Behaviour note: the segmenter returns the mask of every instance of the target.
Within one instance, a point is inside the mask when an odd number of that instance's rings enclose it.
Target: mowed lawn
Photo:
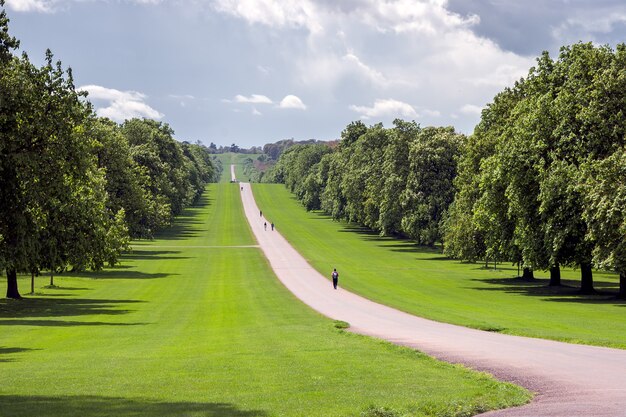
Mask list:
[[[537,282],[527,282],[517,279],[517,267],[499,264],[496,271],[484,268],[484,264],[468,264],[446,259],[438,249],[420,248],[409,241],[383,237],[348,223],[334,221],[320,212],[307,212],[282,184],[253,184],[253,191],[258,204],[267,218],[275,223],[277,228],[309,261],[317,270],[328,276],[335,266],[340,273],[340,286],[374,300],[423,317],[470,327],[519,335],[622,348],[626,348],[626,303],[606,294],[587,296],[578,295],[579,270],[562,270],[565,288],[551,288],[547,286],[549,273],[536,270]],[[594,272],[596,288],[602,291],[617,292],[618,275]]]
[[[387,407],[412,416],[466,416],[483,410],[526,402],[529,394],[517,387],[495,381],[490,377],[436,361],[414,351],[336,329],[333,323],[300,303],[276,280],[254,241],[242,213],[238,185],[224,183],[211,185],[200,205],[185,212],[171,229],[153,241],[133,242],[133,252],[125,256],[121,266],[100,272],[57,276],[55,289],[43,288],[48,278],[37,278],[37,294],[20,301],[0,299],[0,416],[228,416],[372,416],[369,407]],[[23,294],[29,289],[27,276],[19,282]],[[3,290],[7,281],[0,280]]]
[[[235,165],[235,173],[237,180],[242,181],[248,181],[248,179],[245,175],[243,171],[243,161],[249,158],[254,160],[260,156],[260,154],[244,154],[228,152],[229,153],[218,154],[214,155],[217,159],[221,161],[223,169],[221,180],[221,182],[228,182],[231,180],[231,176],[230,165],[233,164]]]

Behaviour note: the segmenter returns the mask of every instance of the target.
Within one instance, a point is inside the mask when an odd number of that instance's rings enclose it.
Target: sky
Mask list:
[[[243,0],[5,0],[10,33],[21,40],[20,51],[26,51],[34,64],[42,65],[48,47],[66,68],[71,66],[77,88],[87,91],[97,114],[120,122],[133,117],[146,117],[170,124],[178,140],[228,146],[233,143],[245,148],[288,139],[335,140],[350,121],[361,120],[368,125],[381,123],[390,128],[394,119],[414,120],[422,126],[453,126],[460,132],[470,135],[480,119],[480,111],[499,92],[527,74],[542,51],[548,51],[555,59],[561,46],[583,41],[614,46],[626,40],[626,3],[622,0]]]

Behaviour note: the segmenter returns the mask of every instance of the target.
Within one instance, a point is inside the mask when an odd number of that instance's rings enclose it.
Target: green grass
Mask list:
[[[579,271],[563,269],[564,288],[549,288],[546,272],[538,272],[537,282],[526,282],[516,278],[518,268],[500,264],[497,271],[485,269],[483,264],[466,264],[446,259],[439,250],[419,247],[409,241],[381,237],[361,228],[342,222],[336,222],[319,212],[306,212],[281,184],[254,184],[253,188],[256,200],[266,217],[272,219],[278,229],[305,257],[317,270],[328,276],[335,266],[340,273],[340,285],[363,296],[414,314],[440,321],[497,332],[619,348],[626,348],[626,303],[610,295],[583,296],[576,293],[579,283]],[[596,288],[605,291],[617,291],[618,281],[617,275],[595,272]]]
[[[255,159],[261,155],[259,154],[250,154],[228,153],[222,154],[216,154],[217,158],[222,162],[223,170],[222,176],[219,182],[229,182],[231,178],[230,167],[231,164],[235,164],[235,173],[236,177],[239,181],[248,182],[248,178],[244,175],[243,170],[243,161],[248,158]]]
[[[122,266],[100,272],[57,276],[55,289],[41,289],[47,279],[39,277],[37,294],[22,301],[0,300],[0,415],[5,416],[191,416],[372,416],[376,415],[467,416],[484,410],[526,402],[528,394],[521,389],[454,365],[443,364],[412,350],[342,331],[346,324],[326,319],[300,303],[275,279],[258,247],[243,247],[255,244],[243,215],[236,184],[212,184],[199,206],[186,211],[175,226],[154,240],[133,242],[134,251],[124,257]],[[23,292],[28,288],[28,277],[21,277],[20,286]]]

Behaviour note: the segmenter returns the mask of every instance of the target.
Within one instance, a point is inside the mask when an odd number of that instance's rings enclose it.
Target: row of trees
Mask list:
[[[129,236],[148,237],[171,222],[172,218],[199,196],[207,182],[213,180],[216,173],[207,150],[201,146],[175,142],[171,129],[165,124],[147,120],[130,120],[121,125],[96,117],[90,105],[75,88],[71,70],[64,71],[60,62],[54,63],[52,53],[46,52],[46,65],[39,68],[30,63],[27,55],[14,56],[20,42],[8,34],[8,20],[3,9],[0,13],[0,266],[7,274],[7,298],[20,298],[17,283],[17,272],[31,273],[33,277],[44,269],[54,274],[69,267],[80,270],[87,268],[99,269],[108,264],[114,264],[129,242]]]
[[[580,43],[561,49],[558,59],[554,60],[545,52],[526,77],[497,95],[494,100],[483,112],[481,121],[466,144],[459,165],[459,175],[456,181],[458,192],[447,221],[446,252],[459,259],[474,260],[483,257],[517,262],[523,265],[527,274],[533,269],[551,270],[551,285],[560,285],[560,265],[579,266],[581,271],[581,293],[593,293],[592,266],[614,270],[620,273],[620,296],[626,296],[626,182],[626,117],[626,45],[620,44],[615,51],[607,46],[598,47]]]
[[[308,210],[322,209],[333,217],[359,223],[383,234],[399,234],[410,237],[421,244],[432,245],[442,238],[442,220],[454,194],[453,180],[456,176],[457,160],[464,136],[455,132],[453,128],[420,127],[414,122],[395,120],[393,128],[387,129],[380,124],[368,127],[359,121],[351,123],[342,133],[340,142],[335,148],[322,144],[292,146],[284,152],[278,162],[266,176],[267,181],[284,183],[303,203]]]
[[[383,234],[403,234],[423,244],[443,243],[445,252],[453,258],[473,262],[481,259],[518,264],[524,268],[524,276],[532,280],[534,269],[551,270],[551,285],[560,285],[560,266],[578,266],[581,271],[581,293],[593,293],[592,267],[617,271],[620,275],[620,296],[626,296],[626,47],[618,44],[617,50],[580,43],[563,49],[555,61],[545,52],[526,77],[498,94],[484,112],[472,136],[466,138],[450,128],[420,128],[417,124],[396,120],[391,129],[354,122],[346,127],[337,148],[321,145],[297,146],[286,150],[265,180],[284,183],[303,203],[307,209],[322,209],[336,218],[357,222]]]

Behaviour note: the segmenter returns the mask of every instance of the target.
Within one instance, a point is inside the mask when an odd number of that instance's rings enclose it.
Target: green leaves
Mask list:
[[[6,14],[0,11],[0,184],[0,267],[7,270],[8,284],[7,297],[18,298],[16,272],[38,272],[41,268],[55,272],[67,269],[99,269],[106,265],[113,265],[128,246],[129,234],[148,237],[197,199],[207,182],[215,179],[215,171],[207,149],[199,145],[181,144],[173,139],[173,132],[167,124],[146,120],[129,120],[121,128],[111,121],[96,118],[89,103],[83,100],[84,94],[76,92],[71,70],[64,71],[60,61],[55,62],[50,51],[46,51],[46,63],[41,69],[32,65],[25,54],[20,59],[11,54],[19,43],[8,35]]]
[[[621,202],[624,186],[620,178],[622,160],[621,153],[625,146],[626,120],[623,116],[626,97],[626,47],[620,44],[615,52],[607,46],[596,47],[589,43],[562,47],[558,60],[553,61],[546,52],[539,58],[537,67],[531,69],[527,78],[498,94],[483,112],[482,118],[461,158],[455,203],[446,222],[448,253],[461,259],[474,260],[477,256],[470,248],[470,241],[478,235],[483,239],[487,256],[496,255],[528,267],[547,269],[558,264],[589,265],[593,254],[597,266],[609,266],[622,271],[620,242],[624,235],[618,235],[623,222],[621,211],[612,202]]]
[[[455,133],[453,128],[430,128],[422,129],[414,122],[394,120],[394,128],[386,129],[380,123],[368,128],[361,122],[351,122],[342,133],[340,145],[333,151],[328,146],[310,145],[291,148],[282,154],[274,169],[274,177],[277,182],[284,182],[289,190],[295,193],[308,209],[321,208],[336,219],[344,219],[358,223],[383,234],[404,234],[423,244],[431,245],[441,240],[444,214],[454,197],[453,181],[457,171],[457,160],[464,137]]]

